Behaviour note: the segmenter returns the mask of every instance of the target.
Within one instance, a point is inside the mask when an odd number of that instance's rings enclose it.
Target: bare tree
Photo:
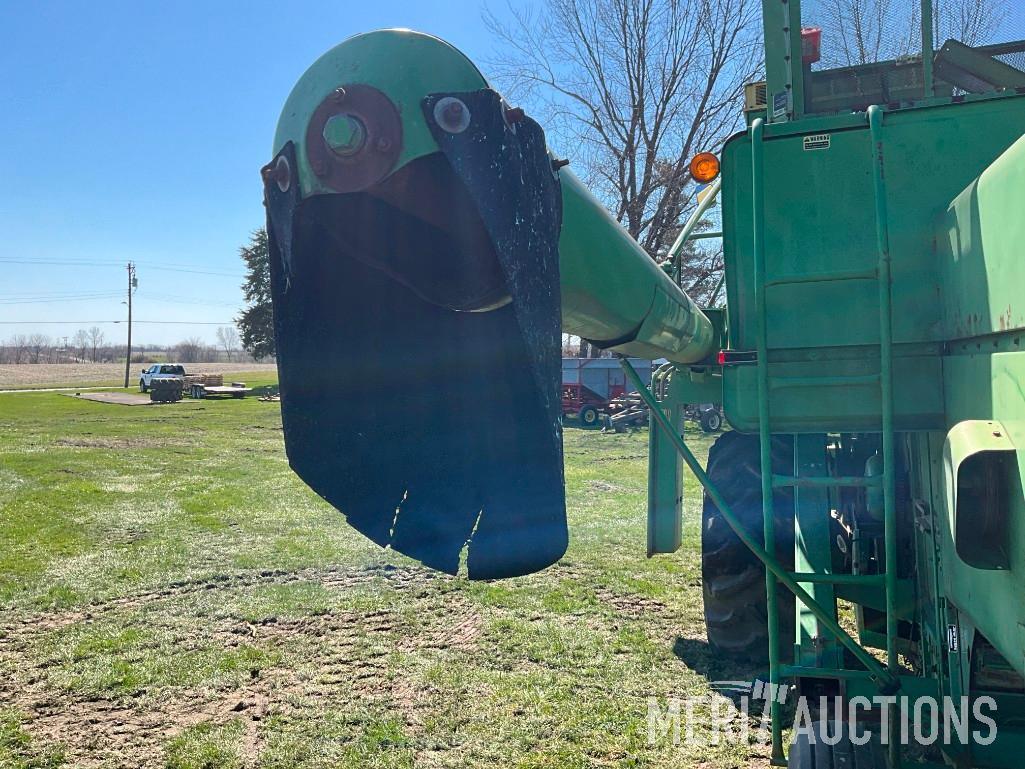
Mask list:
[[[761,67],[761,35],[757,0],[548,0],[541,9],[526,11],[510,7],[513,21],[507,24],[488,12],[485,21],[504,49],[501,55],[488,63],[493,74],[512,98],[529,100],[539,108],[553,147],[571,147],[574,167],[635,239],[656,259],[664,257],[692,203],[694,188],[689,184],[688,163],[696,151],[714,150],[742,124],[741,104],[744,85]]]
[[[183,363],[192,363],[200,361],[205,350],[205,346],[202,340],[196,337],[192,337],[179,342],[174,349],[176,359]]]
[[[218,343],[224,350],[228,361],[232,361],[232,356],[235,351],[239,349],[239,337],[235,327],[225,326],[218,328],[216,332]]]
[[[91,358],[92,362],[97,362],[97,356],[99,348],[103,345],[104,339],[104,334],[100,328],[94,326],[89,329],[88,332],[89,343],[91,348]]]
[[[13,350],[15,363],[20,363],[24,362],[29,345],[28,338],[24,335],[19,334],[13,336],[11,339],[11,346]]]
[[[823,27],[823,65],[835,67],[860,65],[919,54],[921,49],[921,0],[821,0],[815,4],[803,9],[802,23]],[[933,38],[937,48],[947,39],[954,38],[967,45],[978,45],[986,42],[1005,20],[1008,12],[1005,0],[937,0],[933,7]]]
[[[46,348],[50,346],[50,338],[40,333],[34,333],[29,336],[27,344],[29,349],[32,363],[39,363],[41,355]]]
[[[74,346],[77,350],[77,356],[80,362],[85,360],[87,351],[90,345],[90,337],[88,332],[84,329],[80,329],[74,334],[73,341]]]
[[[721,297],[721,292],[717,295],[716,290],[723,275],[724,255],[722,247],[709,247],[707,240],[698,245],[692,241],[685,243],[679,256],[678,263],[664,262],[662,266],[673,278],[679,271],[679,283],[686,288],[688,294],[701,306],[713,306]],[[716,228],[717,224],[709,219],[701,219],[694,230],[700,232]]]

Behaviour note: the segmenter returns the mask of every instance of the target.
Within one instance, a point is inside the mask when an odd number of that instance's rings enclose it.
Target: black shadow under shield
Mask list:
[[[362,192],[299,198],[294,146],[282,149],[293,178],[284,193],[275,179],[266,184],[276,344],[286,448],[291,468],[366,536],[437,569],[456,574],[464,548],[470,579],[509,577],[533,572],[559,560],[567,545],[560,418],[561,336],[558,243],[562,195],[538,125],[525,117],[513,129],[505,123],[500,97],[487,91],[429,96],[423,107],[444,155],[412,162],[409,177],[425,173],[443,194],[428,203],[437,210],[426,216],[419,208],[428,202],[404,194],[423,188],[409,181]],[[497,309],[479,312],[453,311],[437,298],[474,295],[475,286],[459,282],[482,249],[480,231],[491,241],[481,259],[497,259],[509,301]],[[443,96],[459,97],[470,110],[471,126],[459,134],[448,134],[431,122],[432,105]],[[461,207],[454,218],[446,207]]]

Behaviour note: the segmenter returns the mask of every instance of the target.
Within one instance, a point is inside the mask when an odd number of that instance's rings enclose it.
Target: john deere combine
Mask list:
[[[301,78],[284,106],[265,180],[283,420],[289,461],[297,473],[365,535],[438,569],[482,580],[530,573],[557,561],[567,545],[559,397],[561,331],[621,354],[668,359],[648,390],[623,362],[652,409],[648,553],[669,553],[680,546],[682,462],[704,484],[703,571],[708,641],[725,652],[769,662],[770,684],[795,684],[802,694],[871,699],[858,717],[874,736],[865,746],[847,732],[834,746],[800,734],[789,756],[794,767],[932,766],[1021,767],[1025,750],[1025,356],[1025,71],[1015,67],[1025,43],[975,47],[951,39],[934,51],[930,0],[922,2],[922,56],[835,70],[813,68],[818,32],[802,35],[799,2],[764,1],[766,82],[750,88],[746,129],[722,148],[720,179],[728,311],[701,311],[622,229],[546,146],[541,126],[494,92],[470,60],[437,38],[400,29],[353,36],[320,58]],[[701,468],[681,436],[684,403],[722,401],[730,425]],[[890,727],[901,719],[945,721],[944,700],[970,705],[953,738],[904,746]],[[785,764],[778,697],[773,700],[773,759]],[[716,176],[720,160],[703,156],[694,168],[706,181]],[[853,606],[852,622],[838,622],[838,606]],[[972,703],[993,702],[984,720]]]

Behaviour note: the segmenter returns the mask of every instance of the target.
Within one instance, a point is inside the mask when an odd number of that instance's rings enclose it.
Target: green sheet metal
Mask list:
[[[416,159],[440,151],[428,127],[421,117],[420,103],[428,93],[446,91],[470,91],[486,87],[486,80],[473,63],[454,47],[436,37],[409,30],[382,30],[352,36],[324,54],[309,67],[294,86],[283,107],[274,138],[272,155],[277,155],[289,140],[296,144],[303,196],[332,193],[331,189],[320,182],[310,167],[304,139],[309,122],[317,106],[339,86],[356,83],[367,85],[385,92],[403,117],[403,134],[402,147],[395,168],[399,168]]]
[[[699,308],[686,296],[615,220],[567,167],[558,171],[563,195],[562,228],[559,241],[563,329],[597,344],[630,355],[689,363],[705,359],[714,353],[712,327]],[[295,144],[302,197],[336,192],[322,182],[311,168],[306,145],[306,129],[319,104],[338,88],[355,84],[371,86],[388,96],[402,119],[402,146],[389,177],[415,162],[440,151],[422,115],[421,102],[430,93],[472,91],[490,87],[479,71],[462,53],[438,38],[408,30],[383,30],[354,36],[323,55],[301,77],[283,106],[272,149],[277,155],[288,142]],[[410,198],[422,193],[418,190],[407,189]]]
[[[943,335],[950,339],[967,338],[1025,328],[1025,297],[1021,288],[1025,283],[1025,219],[1025,139],[1024,135],[998,157],[989,167],[958,194],[942,214],[935,232],[943,288],[942,317]]]
[[[933,454],[944,459],[934,503],[943,514],[939,517],[942,587],[959,614],[980,630],[1017,671],[1025,675],[1025,615],[1025,554],[1020,545],[1025,539],[1025,499],[1022,489],[1025,467],[1025,356],[1021,344],[1025,325],[1025,257],[1025,140],[1022,136],[954,197],[937,222],[935,232],[943,290],[942,327],[952,340],[943,363],[943,382],[949,433],[933,435]],[[979,568],[958,553],[955,496],[958,470],[965,458],[985,452],[1006,452],[1012,461],[1005,507],[987,514],[1001,516],[1006,533],[1005,541],[1007,561],[1005,568]]]
[[[770,376],[774,378],[772,431],[865,430],[879,425],[879,340],[876,225],[869,132],[865,115],[835,117],[833,131],[823,119],[811,120],[765,128],[765,265],[768,284],[766,319]],[[886,113],[886,197],[892,267],[894,416],[897,429],[941,429],[945,422],[940,352],[951,322],[945,303],[964,301],[958,292],[943,294],[941,283],[949,270],[936,260],[934,226],[958,193],[1020,136],[1025,120],[1025,99],[991,100]],[[754,350],[756,345],[752,252],[750,139],[746,133],[729,140],[723,154],[723,221],[731,349]],[[723,375],[726,416],[734,426],[747,431],[757,430],[757,379],[755,367],[732,367]],[[1020,228],[1020,217],[1009,216],[1011,201],[1004,202],[1009,222]],[[961,312],[961,325],[980,312]],[[993,321],[998,325],[1000,312],[993,307]],[[1022,284],[1007,280],[1006,291]],[[820,379],[827,375],[835,377],[831,384]],[[1008,260],[1000,270],[1014,270]],[[1000,308],[1005,316],[1011,301]]]
[[[677,552],[682,543],[682,496],[683,492],[682,461],[671,439],[664,431],[652,429],[649,433],[648,476],[647,556]],[[672,366],[667,364],[656,371],[652,377],[651,391],[658,399],[660,409],[675,430],[682,432],[684,428],[684,403],[670,394],[677,376]]]

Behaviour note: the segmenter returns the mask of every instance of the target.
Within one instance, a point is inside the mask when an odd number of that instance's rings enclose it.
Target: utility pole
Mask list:
[[[137,281],[135,267],[133,263],[129,262],[127,266],[128,278],[128,294],[127,298],[128,318],[127,346],[126,353],[124,387],[129,388],[132,347],[132,297],[133,291],[137,286]]]

